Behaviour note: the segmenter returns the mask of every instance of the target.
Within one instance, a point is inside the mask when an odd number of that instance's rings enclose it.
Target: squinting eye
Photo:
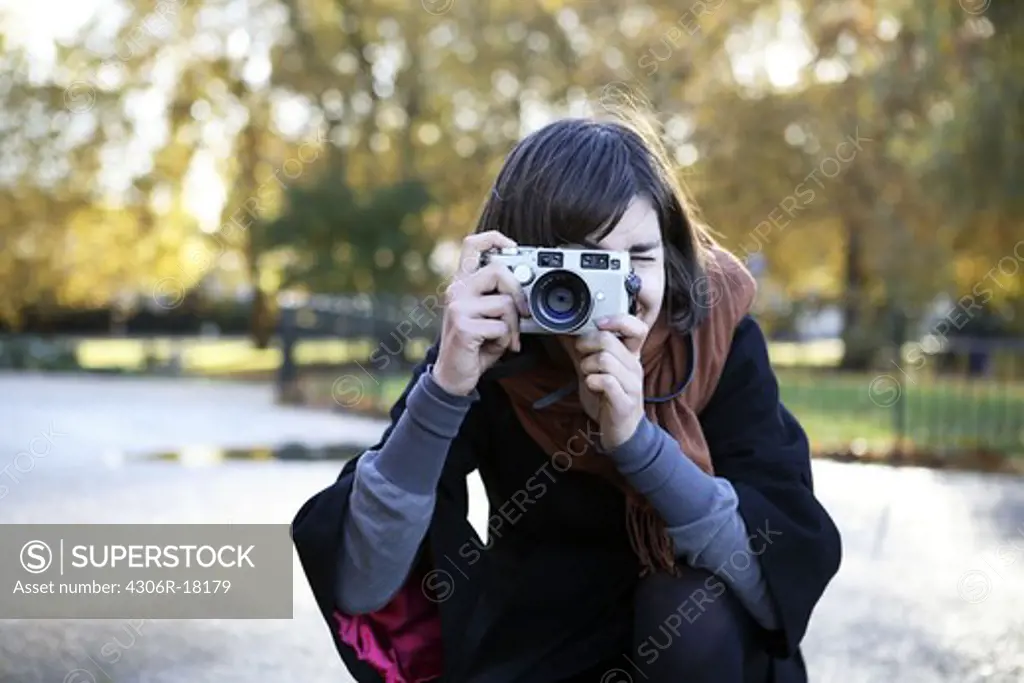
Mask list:
[[[652,257],[639,257],[633,256],[635,257],[631,257],[631,262],[652,263],[656,261],[656,259]]]

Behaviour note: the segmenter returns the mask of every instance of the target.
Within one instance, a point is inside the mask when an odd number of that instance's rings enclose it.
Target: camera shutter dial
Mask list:
[[[533,270],[529,265],[521,263],[515,266],[512,271],[515,278],[521,285],[528,285],[534,278]]]

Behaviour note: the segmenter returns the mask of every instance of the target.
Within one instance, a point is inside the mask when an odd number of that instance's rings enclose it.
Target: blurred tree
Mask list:
[[[179,305],[188,289],[217,280],[246,285],[252,293],[251,333],[260,344],[269,341],[273,292],[282,287],[396,291],[430,287],[432,246],[468,233],[504,155],[520,136],[555,116],[584,114],[626,94],[649,103],[683,179],[725,244],[738,253],[764,256],[764,302],[786,311],[799,299],[838,303],[844,314],[845,367],[864,368],[887,339],[889,314],[897,307],[919,317],[938,293],[969,294],[1018,241],[1023,212],[1024,20],[1005,2],[986,7],[949,0],[797,0],[684,3],[587,0],[403,3],[392,0],[201,0],[184,4],[141,0],[128,6],[114,33],[98,20],[58,49],[56,68],[44,73],[13,44],[6,24],[0,73],[0,144],[6,162],[0,180],[1,277],[0,317],[11,322],[28,305],[101,303],[155,290],[161,306]],[[211,166],[224,182],[223,206],[194,217],[189,195]],[[989,306],[1021,296],[1020,277],[1001,279]]]
[[[310,291],[322,293],[364,292],[403,293],[429,283],[424,266],[416,267],[415,257],[429,251],[431,245],[428,237],[415,228],[415,218],[427,207],[429,200],[425,186],[417,181],[409,181],[361,193],[326,176],[314,186],[289,188],[285,210],[263,229],[264,246],[269,249],[285,248],[293,256],[284,269],[280,286],[284,289],[300,286]]]

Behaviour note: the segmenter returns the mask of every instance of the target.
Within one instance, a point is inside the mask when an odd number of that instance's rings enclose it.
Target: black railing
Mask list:
[[[286,403],[301,402],[300,372],[296,350],[301,341],[316,339],[336,339],[353,343],[344,358],[335,359],[335,366],[356,365],[368,376],[368,383],[380,387],[380,378],[376,375],[391,376],[408,372],[419,358],[415,351],[431,340],[436,339],[440,329],[440,308],[434,296],[425,300],[412,297],[358,296],[314,296],[302,299],[284,297],[279,302],[279,322],[278,331],[281,347],[281,362],[277,377],[278,396]]]

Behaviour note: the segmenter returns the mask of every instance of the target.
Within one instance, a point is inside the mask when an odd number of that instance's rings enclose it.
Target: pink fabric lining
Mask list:
[[[391,601],[377,612],[361,615],[349,615],[334,611],[340,639],[355,650],[360,660],[367,662],[380,674],[386,683],[425,683],[439,679],[443,671],[443,656],[440,615],[436,603],[431,601],[421,589],[422,572],[414,572]]]

